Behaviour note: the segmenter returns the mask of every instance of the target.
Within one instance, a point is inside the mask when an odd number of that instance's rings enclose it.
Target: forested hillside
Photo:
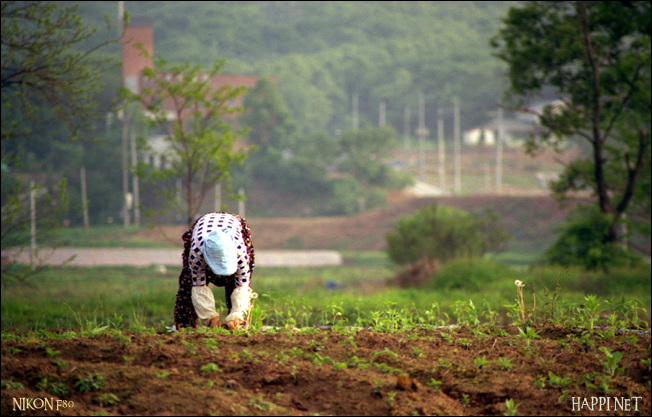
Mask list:
[[[409,106],[412,135],[417,125],[417,93],[423,92],[426,106],[426,125],[432,132],[436,129],[434,117],[438,106],[451,108],[453,96],[460,99],[462,128],[472,127],[490,118],[486,111],[494,108],[506,85],[500,61],[491,56],[488,40],[498,29],[507,10],[514,2],[186,2],[151,2],[125,1],[133,25],[151,25],[154,29],[156,55],[173,62],[192,62],[209,65],[217,58],[227,59],[225,72],[271,77],[277,80],[280,92],[298,123],[307,133],[324,129],[332,134],[352,127],[352,96],[358,95],[360,127],[378,126],[380,102],[386,101],[386,123],[403,133],[405,108]],[[117,2],[83,2],[79,13],[88,21],[101,26],[105,13],[117,21]],[[447,134],[452,132],[452,113],[445,111]]]
[[[271,78],[275,87],[261,86],[273,108],[260,108],[262,102],[252,103],[246,112],[264,116],[240,120],[250,128],[248,143],[257,143],[253,135],[274,125],[274,146],[267,149],[261,146],[234,175],[233,190],[247,189],[250,215],[271,215],[269,201],[256,201],[252,196],[268,195],[301,201],[299,205],[309,207],[297,214],[349,214],[384,203],[386,190],[400,188],[410,182],[383,163],[394,152],[406,129],[413,139],[418,125],[418,97],[421,92],[425,103],[425,125],[435,137],[437,108],[443,108],[446,141],[453,141],[453,98],[459,98],[462,130],[486,123],[507,85],[502,63],[491,55],[489,40],[497,31],[512,2],[153,2],[128,1],[123,4],[130,17],[130,26],[152,26],[154,31],[154,54],[172,64],[191,63],[208,67],[218,59],[227,60],[222,72]],[[114,65],[101,67],[104,87],[98,97],[99,109],[95,131],[71,143],[69,131],[55,118],[43,118],[37,130],[20,117],[15,120],[31,134],[14,142],[5,141],[3,151],[18,156],[20,163],[9,167],[9,175],[3,175],[3,190],[14,187],[16,177],[34,182],[50,191],[62,180],[66,180],[65,196],[69,202],[71,224],[81,224],[82,190],[81,169],[85,167],[90,223],[121,222],[125,183],[131,192],[134,187],[124,174],[123,130],[114,108],[121,83],[121,49],[118,41],[94,51],[90,59],[110,59]],[[83,52],[119,35],[119,2],[80,1],[78,12],[84,25],[97,30],[93,37],[72,46]],[[154,185],[143,183],[139,193],[144,210],[154,207]],[[391,129],[375,132],[364,129],[378,126],[383,102],[385,123]],[[358,133],[353,133],[353,96],[358,101]],[[66,7],[76,2],[54,2]],[[134,134],[141,135],[144,129],[140,125]]]

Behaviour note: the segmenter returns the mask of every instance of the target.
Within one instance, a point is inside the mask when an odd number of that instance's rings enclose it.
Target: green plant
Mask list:
[[[377,394],[380,393],[381,390],[383,385],[382,381],[376,380],[374,382],[373,392]]]
[[[252,406],[261,411],[267,411],[276,407],[275,403],[265,401],[258,397],[252,397],[247,404],[248,406]]]
[[[373,364],[380,372],[385,373],[391,375],[395,373],[400,374],[401,370],[397,368],[395,368],[385,363],[373,363]]]
[[[557,402],[559,404],[564,404],[569,396],[571,395],[570,392],[570,390],[563,390],[561,395],[558,397]]]
[[[571,377],[563,377],[557,376],[549,370],[548,375],[548,380],[551,386],[555,388],[560,388],[567,387],[573,383],[571,382],[573,382]]]
[[[475,359],[474,360],[474,364],[478,369],[482,369],[483,367],[489,363],[489,361],[483,357],[479,357]]]
[[[390,349],[386,347],[381,351],[376,351],[372,353],[375,357],[388,357],[397,358],[398,354]]]
[[[507,358],[501,358],[497,360],[499,367],[499,369],[502,371],[507,371],[511,370],[512,366],[511,359]]]
[[[584,297],[585,303],[581,305],[580,310],[582,314],[583,318],[584,326],[589,332],[593,333],[595,325],[598,321],[600,317],[602,310],[599,305],[599,303],[596,296],[592,295],[588,295]]]
[[[295,359],[299,357],[303,354],[303,350],[297,347],[294,347],[289,350],[290,355]]]
[[[313,363],[319,365],[330,362],[332,362],[331,358],[327,356],[323,357],[317,353],[315,353],[313,357]]]
[[[451,368],[452,366],[452,364],[450,360],[442,358],[439,358],[438,361],[439,366],[445,368]]]
[[[296,365],[292,365],[291,371],[290,374],[293,378],[293,381],[294,385],[297,385],[298,381],[298,372],[297,367]]]
[[[465,326],[476,326],[480,323],[477,311],[471,299],[468,303],[461,301],[455,301],[453,305],[454,310],[453,314],[456,318],[457,324]]]
[[[98,404],[104,407],[107,406],[114,405],[121,401],[119,399],[115,394],[111,393],[105,393],[101,395],[96,399],[96,400]]]
[[[9,355],[11,356],[21,352],[21,349],[16,348],[12,347],[8,347],[6,348],[5,349],[5,354]]]
[[[516,279],[515,284],[517,288],[517,301],[519,309],[521,323],[521,327],[524,329],[526,328],[529,320],[536,308],[536,297],[533,291],[533,302],[531,311],[526,316],[526,310],[525,303],[523,297],[523,287],[526,285],[521,281]]]
[[[364,359],[361,359],[356,356],[352,356],[347,362],[347,366],[351,368],[355,367],[359,369],[366,369],[369,367],[369,363]]]
[[[275,360],[273,361],[283,366],[285,366],[289,360],[290,358],[291,357],[283,352],[280,352],[275,355]]]
[[[648,371],[652,370],[652,359],[650,358],[646,358],[648,359],[643,359],[642,358],[641,363]]]
[[[351,336],[337,343],[344,344],[349,344],[354,350],[357,349],[357,346],[354,340],[354,338],[355,337]]]
[[[507,416],[512,416],[516,415],[517,410],[520,403],[519,404],[515,404],[512,398],[509,399],[505,400],[504,406],[506,411],[505,411],[504,415]]]
[[[207,348],[209,351],[213,351],[216,349],[217,349],[218,344],[216,340],[212,338],[204,338],[205,343]]]
[[[188,342],[184,340],[181,340],[181,341],[184,346],[186,350],[189,354],[194,355],[196,354],[196,349],[195,345],[191,342]]]
[[[426,384],[429,386],[435,390],[435,391],[439,391],[442,384],[442,381],[437,380],[433,378],[431,378],[431,380]]]
[[[91,374],[85,378],[79,379],[75,384],[78,390],[83,393],[84,392],[98,391],[102,389],[105,378],[104,376]]]
[[[453,343],[452,337],[447,333],[440,332],[441,337],[445,340],[448,345],[452,345]]]
[[[200,369],[200,370],[203,376],[211,375],[212,374],[216,373],[220,373],[224,372],[219,368],[219,366],[214,363],[210,363],[203,365]]]
[[[46,352],[49,357],[55,358],[62,352],[55,350],[54,350],[48,347],[46,347]]]
[[[410,353],[410,357],[414,359],[418,359],[422,357],[423,355],[423,350],[418,348],[415,345],[414,347],[413,345],[412,350]]]
[[[53,395],[60,396],[64,396],[68,394],[69,392],[68,387],[64,384],[66,383],[59,382],[55,382],[49,385],[48,384],[47,392]]]
[[[536,331],[531,327],[527,327],[525,331],[524,332],[522,328],[518,328],[519,334],[517,337],[523,338],[528,341],[530,341],[535,339],[539,339],[540,337],[537,331]]]
[[[252,361],[255,362],[256,360],[253,356],[253,354],[247,349],[245,349],[238,353],[238,355],[241,359],[244,362],[248,362]]]
[[[120,330],[124,328],[123,318],[123,314],[120,314],[114,313],[113,318],[113,320],[109,320],[110,325],[116,330]]]
[[[347,363],[343,362],[339,362],[333,361],[332,363],[335,370],[339,370],[347,368]]]
[[[470,398],[469,394],[463,393],[462,394],[462,399],[461,403],[463,407],[468,407],[470,404]]]
[[[1,384],[2,389],[24,389],[24,387],[22,383],[14,381],[7,381],[3,380],[2,379]]]
[[[460,338],[459,337],[458,342],[463,348],[468,349],[472,346],[472,342],[470,339],[466,338]]]
[[[613,352],[607,347],[603,346],[598,349],[605,354],[606,360],[600,362],[603,366],[606,374],[613,377],[618,369],[618,363],[623,357],[623,352]]]

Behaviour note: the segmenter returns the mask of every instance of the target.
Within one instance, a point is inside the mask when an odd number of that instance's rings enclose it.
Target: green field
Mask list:
[[[511,266],[489,260],[465,260],[450,263],[441,269],[431,281],[420,287],[400,288],[391,283],[398,269],[390,264],[383,253],[369,252],[344,253],[345,264],[335,267],[301,268],[256,268],[253,278],[253,289],[259,296],[255,301],[255,317],[261,324],[280,327],[299,327],[342,323],[357,326],[371,326],[380,319],[401,320],[405,324],[450,324],[468,321],[494,322],[509,325],[513,320],[516,297],[515,279],[523,281],[526,308],[531,311],[535,302],[533,318],[557,321],[576,320],[588,307],[587,296],[594,296],[598,304],[592,307],[592,312],[605,318],[612,311],[623,317],[635,317],[650,322],[650,265],[634,269],[595,273],[555,268],[528,268]],[[2,299],[2,328],[40,329],[94,327],[106,325],[115,327],[172,325],[174,304],[179,270],[129,267],[61,267],[46,269],[22,282],[3,282]],[[224,292],[222,288],[213,287],[219,310],[225,315]]]

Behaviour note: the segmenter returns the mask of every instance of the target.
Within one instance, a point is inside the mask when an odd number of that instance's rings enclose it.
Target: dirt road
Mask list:
[[[79,266],[118,266],[122,265],[137,266],[143,266],[160,265],[181,267],[181,249],[132,249],[110,248],[59,248],[55,250],[45,248],[39,250],[37,254],[38,264],[59,265],[65,264]],[[337,251],[317,250],[265,250],[256,252],[256,267],[293,267],[338,265],[342,263],[342,257]],[[30,257],[29,248],[19,254],[18,261],[22,263],[30,263]]]

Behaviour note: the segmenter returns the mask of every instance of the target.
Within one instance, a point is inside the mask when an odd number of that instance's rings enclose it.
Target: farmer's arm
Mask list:
[[[219,315],[216,310],[214,296],[212,290],[206,285],[201,286],[192,286],[192,302],[198,317],[206,324],[211,325],[212,322],[214,325],[218,326],[222,323],[214,323],[219,320]]]
[[[226,323],[236,320],[237,321],[244,321],[247,311],[250,307],[251,291],[251,271],[249,265],[246,249],[238,252],[238,268],[235,274],[235,287],[230,296],[231,300],[231,309],[229,314],[225,319]]]

